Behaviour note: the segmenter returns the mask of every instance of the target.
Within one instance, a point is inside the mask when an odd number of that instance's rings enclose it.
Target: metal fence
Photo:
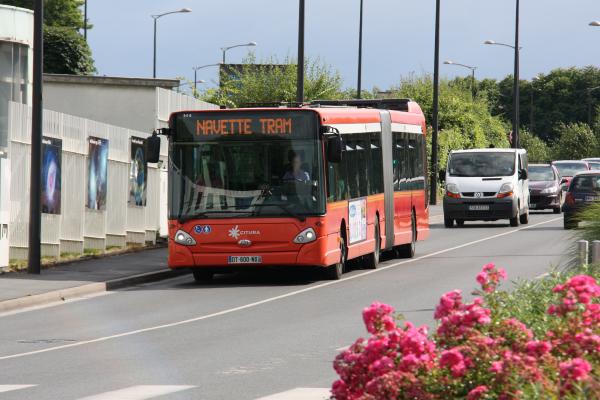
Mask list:
[[[155,165],[147,164],[146,206],[136,206],[128,203],[130,171],[132,161],[130,140],[132,136],[146,138],[148,133],[134,131],[56,112],[45,110],[43,132],[44,136],[62,140],[61,195],[60,214],[42,214],[42,254],[48,256],[59,256],[65,253],[82,253],[86,249],[104,249],[111,246],[124,246],[129,243],[142,244],[155,241],[161,225],[161,208],[166,210],[166,197],[159,195],[166,184],[166,174]],[[8,163],[10,182],[2,182],[3,188],[10,186],[8,206],[10,259],[23,259],[27,257],[29,213],[29,200],[31,109],[24,105],[11,102],[9,108]],[[88,167],[89,137],[108,139],[108,153],[106,207],[103,211],[86,207],[86,194],[88,190]],[[162,141],[161,158],[166,166],[167,154],[166,141]]]

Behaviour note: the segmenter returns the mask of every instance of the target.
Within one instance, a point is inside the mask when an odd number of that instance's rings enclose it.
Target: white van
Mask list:
[[[526,149],[504,149],[490,148],[488,149],[479,149],[452,151],[449,156],[445,177],[445,193],[443,201],[444,223],[447,228],[453,227],[455,220],[459,227],[466,221],[478,220],[493,221],[501,219],[509,219],[511,226],[528,223],[529,209],[528,163]]]

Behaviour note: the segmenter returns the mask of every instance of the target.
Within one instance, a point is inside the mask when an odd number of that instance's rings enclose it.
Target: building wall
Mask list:
[[[161,175],[156,165],[148,164],[147,191],[147,203],[145,207],[128,204],[131,160],[130,138],[134,136],[144,138],[148,136],[147,132],[135,131],[61,113],[45,110],[44,115],[44,136],[62,140],[61,171],[61,214],[42,214],[42,254],[46,256],[59,256],[63,253],[81,253],[86,249],[104,249],[111,246],[124,246],[129,243],[142,244],[155,241],[160,228],[160,208],[167,206],[160,204]],[[10,181],[9,197],[10,211],[8,228],[11,259],[22,259],[27,257],[29,213],[29,197],[31,108],[21,104],[10,102],[8,162]],[[101,211],[86,208],[88,169],[89,136],[108,139],[108,172],[106,209]],[[165,145],[161,150],[161,158],[166,164],[167,150]]]

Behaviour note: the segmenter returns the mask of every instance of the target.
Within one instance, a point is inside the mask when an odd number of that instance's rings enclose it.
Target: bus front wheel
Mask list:
[[[331,280],[339,280],[342,276],[345,271],[345,267],[347,254],[345,242],[344,237],[340,236],[339,240],[340,250],[340,261],[330,266],[326,269],[327,278]]]

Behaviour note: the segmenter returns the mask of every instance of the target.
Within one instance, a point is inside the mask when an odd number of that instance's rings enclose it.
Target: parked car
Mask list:
[[[573,178],[566,195],[563,207],[564,217],[564,229],[572,229],[577,227],[580,221],[577,213],[591,203],[600,202],[600,171],[588,171],[576,174]]]
[[[600,161],[585,161],[588,163],[590,170],[600,170]]]
[[[585,161],[577,160],[560,160],[558,161],[553,161],[552,163],[558,170],[561,177],[561,186],[562,190],[566,192],[568,189],[569,184],[572,178],[576,173],[584,171],[590,170],[589,164]]]
[[[444,222],[446,227],[451,228],[456,220],[458,227],[468,220],[478,220],[493,221],[501,219],[509,219],[511,226],[518,226],[520,222],[527,225],[529,218],[529,193],[527,165],[527,152],[523,149],[480,149],[452,151],[449,156],[445,178],[446,186],[446,192],[443,201]]]
[[[562,191],[560,185],[561,179],[558,170],[552,164],[530,164],[528,170],[529,179],[530,199],[529,208],[532,210],[539,210],[552,209],[556,215],[561,212],[562,196]]]

